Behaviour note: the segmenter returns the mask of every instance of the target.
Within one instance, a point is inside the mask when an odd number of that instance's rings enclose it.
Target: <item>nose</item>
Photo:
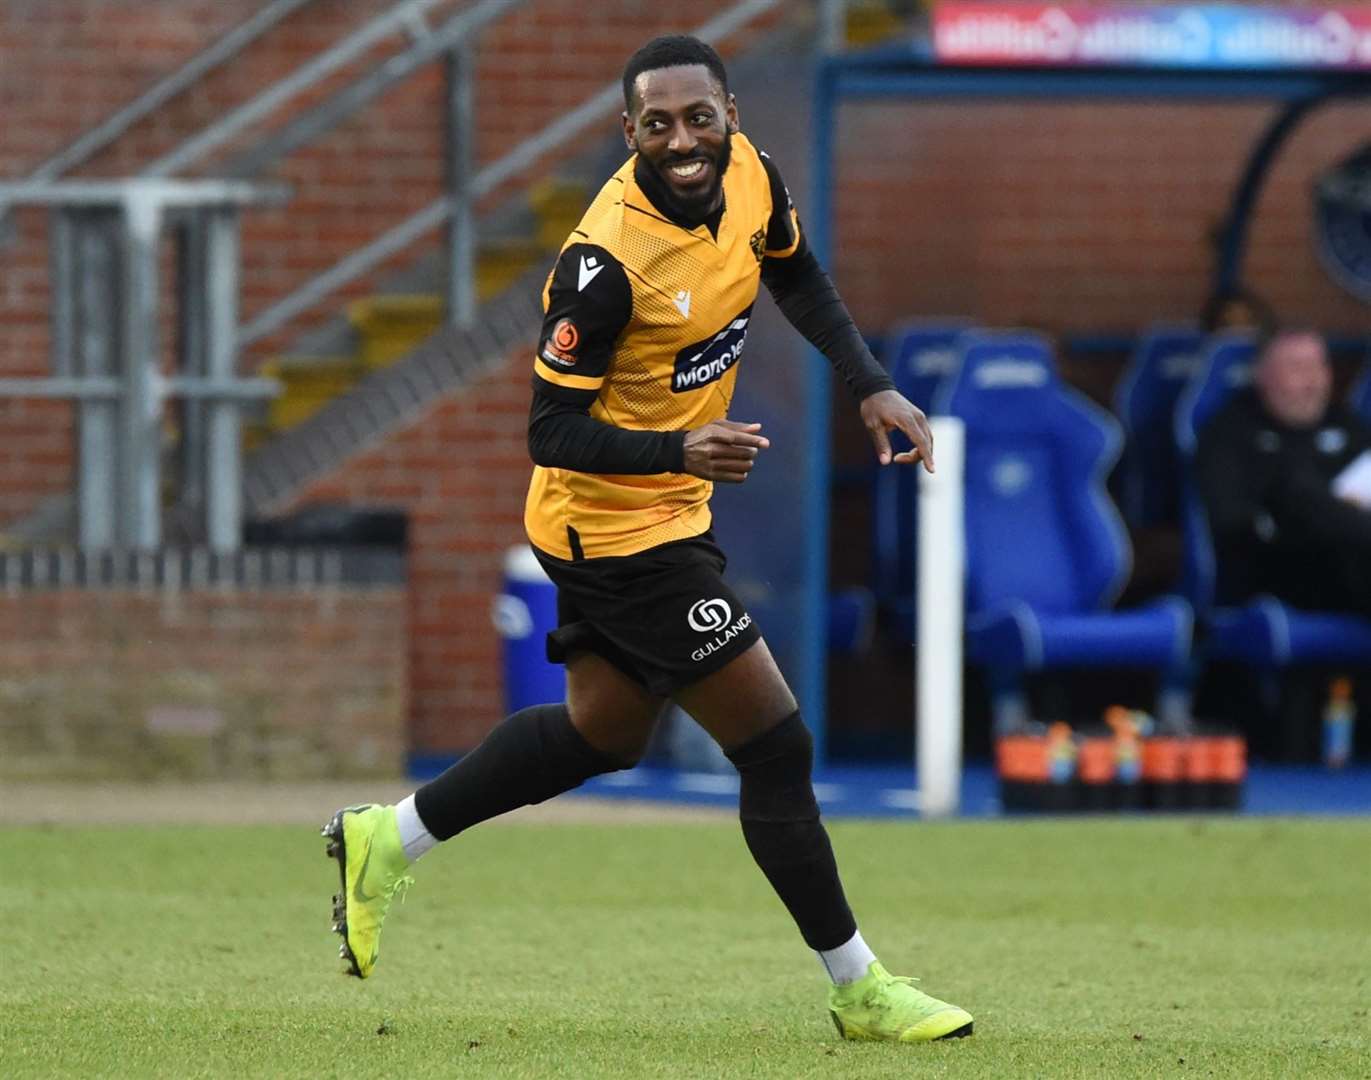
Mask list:
[[[671,137],[668,146],[671,152],[680,155],[688,154],[696,148],[698,141],[687,125],[679,122],[673,126]]]

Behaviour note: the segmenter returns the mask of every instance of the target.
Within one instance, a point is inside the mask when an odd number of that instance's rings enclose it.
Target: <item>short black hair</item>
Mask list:
[[[664,35],[650,40],[632,55],[624,68],[622,80],[625,107],[631,114],[633,110],[632,99],[636,79],[642,72],[671,67],[699,65],[706,67],[720,86],[726,100],[729,92],[726,70],[721,57],[710,45],[691,35]]]

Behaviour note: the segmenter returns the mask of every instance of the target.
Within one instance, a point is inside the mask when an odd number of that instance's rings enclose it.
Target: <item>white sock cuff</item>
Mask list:
[[[433,848],[439,842],[428,830],[419,816],[415,801],[415,796],[412,794],[396,805],[396,822],[405,853],[411,863]]]
[[[877,959],[862,937],[858,930],[846,943],[834,949],[815,952],[834,985],[842,985],[854,982],[868,975],[869,965]]]

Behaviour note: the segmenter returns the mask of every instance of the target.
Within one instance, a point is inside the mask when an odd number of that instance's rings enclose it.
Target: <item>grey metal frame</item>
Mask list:
[[[229,552],[240,545],[241,503],[239,407],[243,401],[274,395],[279,389],[272,379],[237,379],[238,213],[243,206],[286,200],[286,188],[231,181],[128,180],[0,185],[0,210],[19,205],[48,206],[55,218],[50,247],[54,286],[52,378],[0,378],[0,396],[74,399],[78,412],[78,521],[82,549],[155,549],[161,542],[161,417],[167,398],[188,398],[205,413],[204,438],[194,485],[204,498],[204,532],[212,550]],[[181,375],[166,377],[159,371],[159,241],[165,226],[178,223],[196,240],[183,249],[182,265],[196,265],[187,284],[186,318],[196,325],[182,340]]]

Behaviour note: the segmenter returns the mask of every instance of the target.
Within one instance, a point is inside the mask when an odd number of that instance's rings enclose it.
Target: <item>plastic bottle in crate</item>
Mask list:
[[[1356,709],[1352,696],[1352,685],[1350,679],[1340,676],[1330,683],[1329,698],[1323,714],[1323,759],[1326,766],[1333,769],[1339,769],[1345,766],[1351,757]]]
[[[1045,809],[1053,811],[1065,811],[1078,809],[1078,796],[1075,785],[1077,750],[1074,735],[1069,724],[1059,721],[1049,724],[1047,734],[1047,748],[1048,780],[1045,792]]]
[[[1122,809],[1134,809],[1142,804],[1142,739],[1151,733],[1155,725],[1151,716],[1144,712],[1115,705],[1105,709],[1104,718],[1113,735],[1114,781],[1114,805]]]

